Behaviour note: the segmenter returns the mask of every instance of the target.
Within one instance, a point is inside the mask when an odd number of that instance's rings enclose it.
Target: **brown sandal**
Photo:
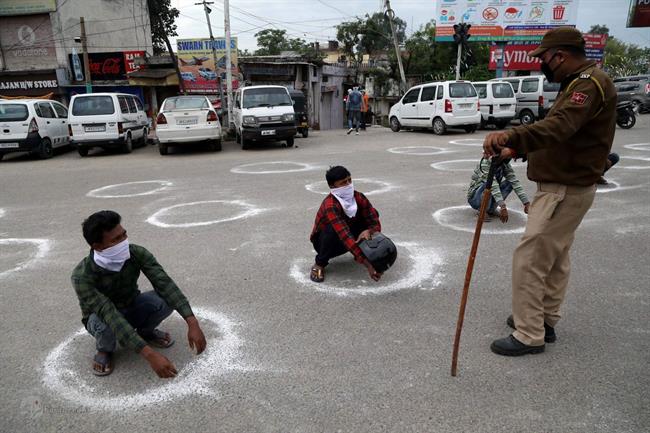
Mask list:
[[[175,341],[169,333],[154,329],[151,335],[140,335],[149,345],[153,347],[162,349],[171,347]]]
[[[324,276],[324,270],[325,269],[314,266],[311,269],[310,275],[310,279],[314,282],[315,282],[319,283],[324,281],[325,277]]]
[[[98,353],[93,357],[93,374],[97,376],[106,376],[111,374],[113,370],[112,353]]]

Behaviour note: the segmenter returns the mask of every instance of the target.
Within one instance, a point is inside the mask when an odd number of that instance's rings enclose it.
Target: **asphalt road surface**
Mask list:
[[[543,354],[510,359],[490,353],[490,341],[509,334],[511,257],[525,223],[525,215],[515,212],[505,226],[496,220],[486,223],[474,272],[461,346],[458,378],[450,377],[452,342],[476,213],[465,206],[471,171],[481,156],[480,142],[486,131],[469,134],[454,132],[445,136],[372,127],[358,137],[343,130],[315,132],[307,139],[296,139],[297,148],[274,147],[243,151],[233,143],[225,143],[223,152],[179,151],[163,158],[152,145],[128,155],[97,153],[83,159],[72,151],[41,162],[18,154],[0,163],[0,432],[161,432],[184,431],[301,432],[646,432],[650,430],[649,352],[650,115],[644,115],[631,130],[617,129],[614,148],[623,158],[607,175],[612,184],[601,188],[577,235],[572,252],[572,276],[556,341]],[[174,335],[177,344],[164,352],[179,368],[177,379],[159,380],[140,356],[121,349],[112,376],[97,378],[90,373],[95,341],[81,329],[79,305],[70,283],[70,271],[89,252],[79,229],[83,218],[100,209],[118,210],[132,242],[149,248],[187,295],[208,338],[208,350],[198,357],[187,348],[186,327],[176,313],[160,327]],[[384,232],[399,244],[399,259],[377,284],[348,255],[332,262],[324,284],[311,284],[307,274],[314,255],[307,237],[325,189],[324,172],[333,163],[348,166],[359,190],[367,193],[380,213]],[[523,209],[514,195],[507,200],[512,211]],[[525,179],[525,165],[517,164],[516,171]],[[525,180],[527,192],[532,196],[534,184]],[[151,290],[143,276],[140,289]]]

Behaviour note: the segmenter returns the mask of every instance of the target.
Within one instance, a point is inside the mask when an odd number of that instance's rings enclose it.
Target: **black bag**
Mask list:
[[[397,256],[397,250],[395,244],[386,236],[380,233],[374,233],[371,240],[364,240],[359,243],[359,246],[367,260],[372,264],[376,271],[381,273],[384,272],[392,266],[396,260]]]

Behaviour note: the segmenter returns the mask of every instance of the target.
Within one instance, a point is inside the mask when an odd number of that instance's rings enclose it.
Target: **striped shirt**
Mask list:
[[[493,186],[491,192],[492,196],[499,206],[505,203],[501,190],[501,184],[506,181],[512,184],[513,189],[523,204],[528,203],[529,200],[510,163],[511,162],[507,162],[500,165],[496,171]],[[471,198],[479,187],[487,182],[487,178],[491,162],[489,159],[483,158],[474,171],[469,189],[468,188],[467,199]]]

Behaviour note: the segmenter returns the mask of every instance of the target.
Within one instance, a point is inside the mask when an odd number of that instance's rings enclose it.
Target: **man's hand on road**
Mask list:
[[[506,145],[508,138],[507,132],[493,132],[488,134],[485,138],[483,145],[484,157],[488,158],[497,155],[501,154],[501,149]]]
[[[379,281],[382,275],[382,273],[377,272],[370,262],[366,262],[366,265],[370,278],[375,281]]]
[[[530,202],[528,202],[524,204],[524,213],[527,214],[529,213]]]
[[[501,222],[505,224],[508,220],[508,212],[506,208],[507,207],[501,207],[500,213],[499,216]]]
[[[362,241],[363,240],[370,240],[372,237],[370,230],[363,230],[365,231],[361,232],[356,241],[358,243]]]
[[[149,346],[145,346],[141,351],[141,355],[149,362],[150,366],[156,373],[160,378],[171,378],[177,376],[177,371],[173,363],[164,356],[150,348]]]
[[[185,319],[188,325],[188,332],[187,336],[190,349],[194,350],[197,355],[202,353],[205,350],[207,343],[204,335],[195,316],[190,316]]]

